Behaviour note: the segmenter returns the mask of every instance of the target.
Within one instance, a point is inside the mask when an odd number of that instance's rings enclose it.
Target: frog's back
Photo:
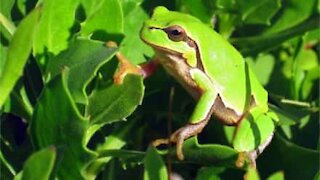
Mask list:
[[[205,72],[210,76],[217,90],[223,98],[222,100],[226,106],[236,110],[237,114],[242,114],[243,112],[248,110],[248,108],[253,102],[262,108],[262,111],[267,111],[267,93],[258,80],[255,74],[244,60],[241,54],[228,42],[219,34],[204,24],[200,23],[191,33],[191,38],[200,39],[197,45],[200,50],[201,48],[200,54]]]

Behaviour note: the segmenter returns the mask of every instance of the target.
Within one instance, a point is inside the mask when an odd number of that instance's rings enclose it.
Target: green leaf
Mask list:
[[[246,58],[246,60],[252,68],[254,71],[259,81],[262,85],[266,85],[268,83],[272,72],[275,64],[275,58],[270,54],[259,54],[259,56],[254,60],[251,58]]]
[[[216,7],[217,7],[230,13],[231,11],[231,13],[237,8],[236,4],[236,0],[217,0],[216,3]],[[212,3],[214,1],[206,0],[206,2]]]
[[[143,0],[121,0],[120,3],[121,1],[121,6],[123,10],[124,17],[125,17],[132,11],[138,7],[141,6],[142,2],[143,4]]]
[[[222,14],[218,14],[219,22],[219,27],[218,25],[219,30],[218,30],[221,35],[226,39],[230,38],[229,37],[235,29],[235,27],[240,21],[240,17],[238,15],[234,14],[224,13],[220,13]]]
[[[118,159],[126,164],[141,164],[144,160],[146,154],[145,152],[128,150],[120,150],[122,149],[116,150],[112,150],[113,149],[109,150],[105,150],[99,151],[99,158],[120,158]]]
[[[84,9],[86,15],[86,19],[81,25],[81,29],[80,33],[84,36],[88,36],[92,35],[94,39],[105,40],[115,39],[112,36],[123,33],[123,17],[121,8],[119,0],[81,0],[81,3]]]
[[[201,168],[198,172],[196,178],[196,180],[221,180],[221,177],[220,179],[219,174],[223,172],[226,169],[222,167],[203,167],[205,168]]]
[[[302,23],[308,19],[313,12],[315,6],[317,2],[317,0],[302,1],[300,0],[288,0],[290,1],[285,1],[282,7],[282,8],[277,16],[273,21],[271,28],[267,29],[264,34],[274,34],[274,33],[283,31],[287,29],[292,28],[297,25]]]
[[[25,15],[27,10],[27,5],[28,5],[26,1],[24,0],[17,0],[16,3],[17,7],[22,15]]]
[[[234,132],[236,133],[234,139],[233,145],[236,150],[240,152],[249,152],[259,147],[259,145],[263,144],[272,136],[275,129],[275,125],[273,119],[267,114],[262,114],[257,117],[254,115],[242,120],[238,126],[236,131]]]
[[[259,159],[259,169],[264,169],[265,172],[269,172],[282,171],[285,176],[285,179],[313,179],[319,170],[319,161],[320,155],[319,151],[306,148],[297,145],[285,139],[278,133],[276,133],[274,138],[272,142],[268,148]]]
[[[125,137],[127,137],[130,132],[131,131],[134,124],[136,120],[135,121],[131,121],[127,123],[124,127],[117,129],[109,135],[109,136],[105,138],[105,142],[97,147],[97,150],[100,151],[111,149],[119,149],[123,147],[126,144]]]
[[[15,2],[15,0],[0,0],[0,5],[1,3],[0,9],[0,13],[4,16],[8,18],[10,21],[11,19],[11,13],[13,6]],[[1,20],[0,22],[2,22]]]
[[[61,53],[57,56],[53,57],[49,62],[45,73],[47,77],[54,78],[61,73],[61,67],[68,67],[69,71],[70,71],[68,81],[68,87],[74,99],[78,103],[87,104],[88,102],[87,96],[85,92],[86,87],[96,74],[97,70],[113,56],[115,52],[115,48],[107,48],[102,42],[84,39],[79,39],[72,41],[69,48]]]
[[[238,152],[232,148],[231,147],[217,144],[208,144],[200,145],[198,142],[196,137],[194,137],[189,139],[184,142],[183,151],[186,161],[188,161],[199,164],[204,165],[214,165],[218,166],[222,165],[228,167],[236,167],[235,164],[236,161],[238,156]]]
[[[5,34],[5,37],[9,38],[7,33],[9,33],[11,35],[13,35],[16,28],[14,24],[11,20],[11,11],[14,4],[14,1],[10,0],[1,0],[0,3],[1,4],[0,9],[0,32]]]
[[[307,98],[310,93],[311,89],[314,86],[310,85],[313,84],[315,80],[319,77],[319,73],[317,76],[314,71],[319,67],[318,64],[318,58],[316,53],[311,49],[306,49],[302,46],[300,49],[298,54],[295,59],[293,68],[294,78],[293,76],[294,83],[295,97],[297,97],[297,99],[301,99],[303,100]]]
[[[146,156],[144,160],[144,180],[166,180],[168,179],[168,175],[165,164],[164,163],[161,157],[157,152],[155,148],[151,146],[149,146]]]
[[[176,149],[174,145],[162,151],[153,152],[154,157],[165,160],[166,156],[172,160],[172,172],[168,170],[167,175],[174,177],[176,174],[185,179],[242,179],[248,168],[248,161],[244,162],[244,167],[238,169],[235,164],[240,162],[238,151],[231,147],[237,137],[241,148],[247,150],[260,145],[277,124],[276,135],[269,145],[257,159],[257,169],[261,179],[309,179],[319,179],[319,132],[318,128],[319,96],[318,90],[319,80],[319,20],[320,0],[301,1],[295,0],[199,0],[154,1],[134,0],[0,0],[0,11],[7,20],[6,28],[0,16],[0,80],[5,72],[5,61],[13,63],[12,68],[19,68],[23,74],[18,75],[14,84],[10,89],[4,106],[0,111],[1,179],[21,179],[24,174],[22,168],[28,158],[33,158],[33,150],[56,146],[56,162],[51,172],[39,169],[51,166],[51,162],[44,165],[35,163],[39,168],[28,166],[36,179],[143,179],[147,152],[143,151],[155,137],[164,137],[170,129],[165,120],[172,119],[172,129],[178,129],[185,124],[196,103],[162,68],[152,77],[145,80],[146,92],[141,77],[129,75],[121,87],[112,83],[112,78],[118,63],[114,57],[115,49],[105,47],[105,42],[112,40],[118,44],[120,52],[134,64],[143,63],[154,54],[151,48],[140,40],[139,31],[144,20],[148,18],[154,7],[161,5],[171,10],[190,13],[216,29],[224,38],[232,40],[251,65],[258,78],[268,89],[271,102],[277,106],[269,106],[271,110],[277,113],[279,121],[267,119],[243,125],[236,138],[235,132],[237,127],[227,127],[212,120],[199,136],[199,146],[196,137],[186,140],[183,147],[185,161],[176,160]],[[17,26],[31,15],[25,17],[35,6],[39,6],[38,23],[34,24],[36,31],[36,42],[30,37],[19,40],[15,48],[25,49],[27,43],[34,44],[33,58],[28,52],[25,58],[29,57],[26,64],[18,65],[19,51],[11,54],[14,61],[7,61],[8,52],[14,35],[8,32],[10,25]],[[149,164],[156,173],[150,173],[160,179],[158,169],[164,169],[164,165],[152,160]],[[248,170],[247,179],[257,178],[256,172]],[[4,97],[2,83],[0,89],[0,98]],[[142,105],[136,108],[141,102],[142,96],[146,97]],[[15,69],[6,71],[13,76]],[[26,26],[30,32],[34,26]],[[97,38],[100,42],[91,40]]]
[[[279,0],[258,0],[260,1],[253,0],[247,1],[249,0],[241,0],[237,2],[241,12],[242,20],[244,23],[249,24],[261,24],[270,25],[270,21],[271,19],[280,8],[281,6],[281,1]]]
[[[271,175],[266,179],[268,180],[285,180],[285,176],[283,171],[280,171],[276,172]]]
[[[315,88],[317,86],[315,82],[317,82],[317,79],[318,81],[320,77],[319,70],[319,66],[318,66],[311,69],[307,72],[306,71],[306,76],[302,84],[300,92],[301,94],[301,99],[306,100],[310,97],[313,88]]]
[[[35,37],[34,46],[34,54],[37,55],[47,52],[51,53],[55,55],[67,48],[68,44],[68,40],[70,37],[70,30],[74,23],[74,18],[77,7],[79,3],[79,0],[43,0],[43,13],[36,31],[37,36]]]
[[[135,64],[139,64],[145,62],[145,58],[144,55],[151,57],[153,54],[151,47],[142,42],[142,41],[139,36],[139,33],[145,19],[149,18],[148,17],[147,13],[143,10],[141,6],[136,6],[128,12],[126,13],[128,13],[124,18],[124,31],[125,37],[121,44],[120,48],[120,52],[133,63]],[[131,48],[134,47],[134,50]]]
[[[23,68],[26,62],[31,51],[33,39],[34,38],[35,30],[36,25],[37,25],[40,14],[41,8],[36,8],[25,18],[21,22],[16,30],[12,40],[9,47],[6,61],[4,65],[2,74],[0,74],[0,90],[1,94],[0,99],[0,107],[1,107],[11,91],[19,77],[23,74]]]
[[[4,70],[6,60],[8,49],[8,47],[6,47],[1,44],[0,45],[0,55],[1,53],[0,60],[0,77],[1,77]]]
[[[22,180],[35,180],[40,179],[45,180],[50,178],[50,176],[51,172],[52,172],[56,157],[56,151],[55,147],[50,147],[41,150],[31,155],[25,163],[22,172]]]
[[[318,26],[318,22],[319,16],[315,16],[291,28],[281,32],[273,34],[259,35],[259,36],[231,39],[231,43],[233,44],[240,49],[241,53],[245,56],[252,54],[254,55],[259,53],[259,52],[275,48],[282,43],[294,37],[302,35],[308,31],[316,29]]]
[[[295,116],[296,115],[294,115],[279,108],[273,105],[269,105],[270,110],[271,110],[276,113],[279,118],[278,126],[279,124],[279,126],[284,125],[293,125],[300,121],[300,118]]]
[[[93,93],[89,96],[89,102],[87,110],[87,115],[91,117],[89,122],[92,124],[98,124],[102,125],[106,123],[109,123],[117,121],[122,120],[131,114],[137,106],[137,105],[141,104],[142,99],[144,94],[144,87],[142,81],[142,77],[134,75],[128,75],[124,80],[123,84],[119,85],[112,84],[106,87],[100,88],[95,89]]]
[[[257,169],[253,168],[249,168],[245,175],[244,176],[244,180],[260,180],[260,179]]]
[[[191,0],[185,1],[182,0],[178,1],[180,11],[186,13],[190,14],[196,17],[206,24],[212,25],[211,22],[213,14],[212,12],[212,8],[208,8],[212,6],[207,6],[207,4],[205,4],[209,2],[204,2],[197,0]],[[215,3],[214,5],[216,5]]]
[[[1,46],[3,46],[7,47],[8,45],[7,41],[8,42],[11,42],[12,37],[16,29],[16,28],[11,21],[11,24],[5,17],[0,17],[0,19],[2,19],[4,20],[0,20],[1,21],[5,21],[3,25],[0,21],[0,26],[1,40]],[[3,57],[3,59],[7,58],[5,57],[7,56]],[[1,62],[3,63],[6,61]],[[1,13],[0,15],[1,16]]]
[[[89,176],[85,172],[81,172],[85,167],[93,158],[94,154],[87,149],[84,139],[87,130],[89,126],[89,120],[80,115],[68,89],[67,90],[68,73],[67,69],[64,69],[63,73],[50,81],[46,86],[35,108],[33,118],[30,127],[31,136],[33,141],[37,148],[41,148],[53,145],[57,147],[58,153],[57,167],[58,177],[62,179],[82,179]]]
[[[298,55],[297,55],[296,59],[297,63],[297,67],[302,70],[309,70],[313,69],[313,68],[318,66],[318,61],[316,51],[315,53],[312,49],[308,49],[302,48]]]
[[[96,159],[88,166],[87,170],[89,173],[89,171],[93,173],[95,172],[99,172],[111,159],[116,157],[114,155],[105,157],[105,153],[106,151],[111,150],[115,151],[121,149],[127,143],[126,139],[131,139],[127,137],[133,129],[133,125],[136,123],[137,119],[128,122],[125,126],[115,129],[111,134],[106,137],[105,136],[105,140],[102,144],[98,144],[96,151],[99,155],[100,157]],[[87,139],[91,138],[92,133],[96,132],[101,126],[99,125],[94,125],[89,128],[93,130],[88,134],[87,135]],[[121,158],[122,156],[118,157]]]

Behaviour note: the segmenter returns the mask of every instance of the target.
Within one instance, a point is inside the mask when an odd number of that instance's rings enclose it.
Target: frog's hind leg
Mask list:
[[[188,139],[188,138],[196,135],[200,133],[206,125],[208,122],[210,118],[208,118],[198,123],[192,124],[190,123],[180,128],[173,133],[169,138],[163,139],[158,139],[152,142],[152,143],[154,146],[158,146],[162,144],[176,143],[177,156],[179,160],[183,160],[184,158],[184,156],[182,150],[184,140]]]
[[[232,139],[234,148],[240,152],[238,159],[236,162],[236,166],[240,168],[244,165],[245,159],[249,160],[251,168],[256,168],[256,160],[257,158],[271,142],[272,138],[273,138],[275,125],[275,121],[277,121],[277,117],[270,111],[266,112],[258,106],[254,106],[257,104],[252,97],[253,101],[251,103],[251,108],[248,112],[244,114],[244,117],[236,127],[234,134],[233,141]],[[249,146],[246,148],[239,146],[241,141],[255,141],[255,145],[254,149],[248,149]],[[248,122],[250,123],[250,129],[247,131],[243,131],[240,134],[241,128],[248,126]],[[250,133],[255,139],[248,139],[248,133]],[[263,127],[269,127],[262,130],[260,129]],[[247,121],[246,123],[241,121]],[[239,143],[234,143],[237,141]],[[244,128],[247,129],[249,128]]]
[[[176,131],[167,139],[161,139],[153,141],[153,145],[157,146],[163,144],[176,143],[176,146],[178,159],[183,160],[184,158],[182,150],[184,140],[188,139],[189,137],[197,135],[201,132],[208,122],[211,116],[212,112],[212,108],[215,100],[217,96],[217,93],[211,81],[206,74],[201,71],[197,69],[193,69],[190,73],[200,91],[202,92],[197,104],[189,120],[189,123],[182,127]]]

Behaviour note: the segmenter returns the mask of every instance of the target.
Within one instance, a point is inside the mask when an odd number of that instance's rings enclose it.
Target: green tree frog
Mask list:
[[[268,93],[261,85],[253,72],[238,51],[219,34],[196,18],[192,16],[178,12],[170,11],[164,7],[157,7],[154,11],[151,19],[145,21],[140,33],[140,36],[143,41],[154,49],[155,55],[152,61],[142,66],[134,66],[125,61],[123,57],[119,54],[117,55],[120,60],[121,66],[115,76],[115,82],[120,84],[126,73],[134,73],[148,76],[155,66],[162,65],[168,73],[174,77],[190,94],[197,102],[193,112],[190,117],[187,124],[174,132],[168,139],[159,139],[152,142],[156,146],[161,144],[176,143],[177,151],[177,157],[181,160],[184,158],[182,149],[184,140],[201,132],[212,116],[216,119],[227,125],[238,126],[243,121],[255,120],[268,115]],[[266,146],[270,141],[273,133],[271,130],[264,138],[260,139],[259,144],[249,148],[237,148],[241,151],[251,151],[256,152],[255,150]]]

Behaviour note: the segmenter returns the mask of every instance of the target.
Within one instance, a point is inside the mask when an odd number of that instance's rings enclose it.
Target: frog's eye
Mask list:
[[[186,34],[183,28],[179,26],[175,25],[173,26],[171,26],[164,29],[164,30],[167,34],[170,40],[171,38],[171,40],[176,42],[184,40],[186,36]]]

